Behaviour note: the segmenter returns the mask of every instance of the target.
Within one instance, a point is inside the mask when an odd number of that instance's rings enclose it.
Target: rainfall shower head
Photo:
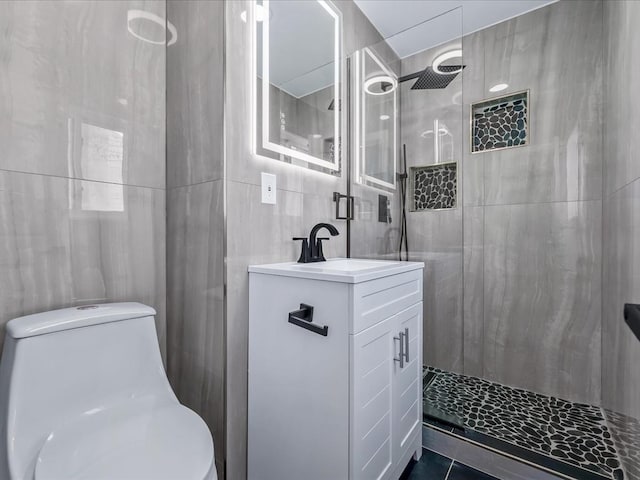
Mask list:
[[[442,74],[434,71],[431,66],[421,71],[401,77],[398,82],[403,82],[418,78],[418,79],[411,88],[412,90],[425,89],[443,89],[447,87],[466,66],[464,65],[441,65],[437,68],[443,72],[452,72]]]

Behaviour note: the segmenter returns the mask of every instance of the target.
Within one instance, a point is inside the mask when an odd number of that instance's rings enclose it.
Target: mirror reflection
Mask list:
[[[397,103],[398,79],[394,72],[370,48],[365,48],[354,56],[356,67],[355,81],[356,85],[356,124],[357,178],[360,183],[394,191],[397,156],[397,126],[398,120]]]
[[[334,171],[339,169],[339,153],[335,143],[340,136],[340,15],[329,2],[302,0],[265,0],[254,3],[254,20],[256,27],[256,68],[257,124],[256,153],[299,165],[318,167]]]

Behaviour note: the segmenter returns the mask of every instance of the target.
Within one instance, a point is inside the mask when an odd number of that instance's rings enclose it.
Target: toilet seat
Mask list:
[[[207,426],[197,414],[177,403],[147,410],[89,412],[77,421],[51,433],[41,449],[36,463],[35,480],[217,480],[214,462],[213,443]]]

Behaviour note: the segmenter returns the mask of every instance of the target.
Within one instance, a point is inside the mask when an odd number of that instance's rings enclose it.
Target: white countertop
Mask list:
[[[407,262],[378,260],[334,258],[325,262],[307,263],[300,263],[292,262],[249,266],[249,273],[257,273],[310,279],[348,283],[357,283],[424,268],[424,262]]]

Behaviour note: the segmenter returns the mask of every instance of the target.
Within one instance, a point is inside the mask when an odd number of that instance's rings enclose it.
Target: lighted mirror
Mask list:
[[[341,92],[341,14],[330,2],[309,0],[257,0],[253,5],[254,38],[256,93],[255,111],[256,119],[255,149],[256,154],[319,170],[334,172],[340,170]]]
[[[356,176],[359,183],[387,190],[394,190],[397,158],[398,84],[397,75],[371,49],[366,48],[354,54],[355,74],[354,78],[356,99],[355,112]]]

